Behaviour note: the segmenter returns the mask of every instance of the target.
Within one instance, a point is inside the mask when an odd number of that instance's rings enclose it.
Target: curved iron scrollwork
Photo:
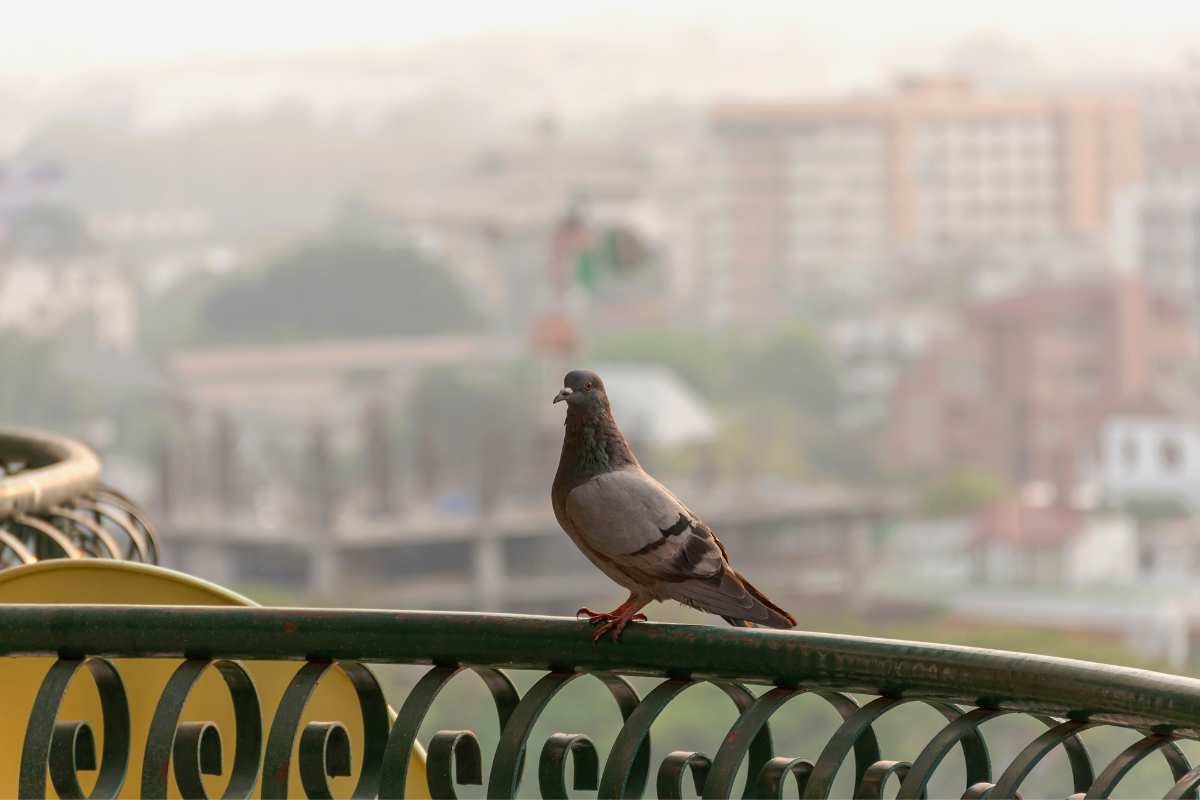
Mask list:
[[[100,483],[100,463],[94,454],[80,443],[42,432],[0,430],[0,568],[55,558],[78,559],[88,557],[129,560],[157,564],[159,560],[158,535],[145,513],[125,495]]]
[[[474,729],[426,731],[426,782],[434,798],[455,798],[459,786],[484,786],[488,797],[642,796],[647,784],[658,797],[828,798],[842,791],[861,798],[925,798],[933,778],[962,780],[954,795],[966,798],[1019,798],[1029,776],[1058,749],[1075,798],[1110,797],[1136,766],[1159,753],[1166,765],[1158,796],[1196,798],[1200,767],[1192,764],[1179,743],[1200,735],[1200,681],[1058,660],[1051,665],[1071,682],[1051,704],[1034,675],[1005,677],[1010,693],[984,692],[968,703],[964,695],[990,687],[943,683],[938,693],[914,682],[874,686],[857,654],[894,648],[896,661],[915,645],[837,637],[653,625],[636,626],[619,645],[592,644],[582,623],[542,618],[328,610],[29,606],[0,608],[0,657],[56,651],[80,653],[52,663],[33,701],[14,789],[20,797],[45,797],[50,784],[59,797],[84,797],[80,772],[97,772],[89,797],[116,797],[124,784],[131,748],[143,746],[140,791],[144,797],[166,797],[172,782],[182,797],[206,797],[205,776],[224,775],[222,797],[332,797],[330,777],[353,776],[353,797],[404,797],[422,724],[445,687],[463,673],[475,674],[487,688],[501,734],[489,760]],[[671,750],[652,771],[650,735],[656,721],[701,682],[717,687],[731,702],[735,716],[714,752]],[[509,634],[509,657],[483,665],[438,660],[391,709],[368,663],[420,663],[405,647],[434,651],[444,647],[456,625],[468,623],[477,631],[485,624]],[[596,745],[613,731],[554,731],[534,752],[538,762],[526,765],[537,723],[573,682],[586,674],[601,682],[620,715],[620,727],[607,752]],[[212,657],[183,657],[159,695],[147,731],[132,731],[120,657],[179,657],[179,641]],[[817,752],[778,752],[770,727],[801,696],[819,700],[838,714]],[[916,703],[937,712],[941,724],[915,752],[887,752],[874,728],[884,717]],[[231,731],[208,719],[184,719],[185,704],[202,675],[211,670],[222,676],[234,711]],[[1043,726],[1007,764],[994,764],[987,733],[993,721],[1005,715],[1029,716]],[[306,651],[329,657],[301,660],[275,708],[264,708],[251,675],[254,661],[302,658]],[[349,680],[357,700],[336,719],[309,719],[306,709],[320,681],[337,670]],[[98,719],[59,719],[63,697],[76,675],[89,673],[101,702]],[[912,674],[952,674],[939,668],[968,658],[990,674],[1004,674],[1006,653],[949,648],[928,655],[930,669]],[[1094,728],[1132,730],[1138,738],[1096,765],[1088,743]],[[772,687],[756,661],[744,660],[745,674],[721,659],[764,648],[775,653],[782,674]],[[687,676],[683,659],[695,637],[708,637],[704,675]],[[521,693],[499,665],[527,668],[543,658],[543,675]],[[105,647],[83,635],[107,615],[122,617]],[[662,678],[641,694],[611,661],[628,657],[631,674]],[[373,624],[387,620],[393,639],[371,645]],[[358,643],[356,652],[322,635],[323,625]],[[286,647],[268,638],[281,620],[291,628]],[[425,622],[439,622],[442,644],[421,638]],[[944,760],[958,749],[963,769],[942,772]],[[798,680],[793,655],[815,666]],[[212,630],[223,631],[224,648],[205,638]],[[652,642],[658,668],[650,668],[645,645]],[[838,774],[850,776],[849,789],[835,789]]]
[[[46,796],[46,776],[48,771],[55,791],[60,798],[94,798],[101,800],[116,798],[124,784],[131,739],[129,707],[123,683],[117,670],[110,661],[100,658],[60,658],[50,668],[34,700],[32,714],[27,724],[19,771],[17,793],[21,798]],[[85,796],[78,779],[78,772],[96,770],[95,737],[87,721],[57,719],[59,709],[70,683],[81,666],[92,675],[99,696],[103,720],[103,748],[99,761],[99,773],[91,794]]]
[[[319,680],[334,666],[333,662],[310,661],[299,670],[286,689],[271,726],[264,755],[262,798],[287,798],[291,755],[305,707]],[[362,764],[359,779],[351,796],[355,798],[374,798],[378,794],[382,761],[388,738],[388,707],[378,682],[370,670],[358,663],[345,661],[335,663],[355,687],[364,733]],[[332,798],[326,778],[351,775],[351,756],[349,739],[344,726],[337,722],[313,721],[305,726],[300,742],[299,759],[303,788],[309,798]]]
[[[230,778],[223,798],[249,798],[257,779],[262,736],[261,710],[253,682],[242,665],[229,660],[188,659],[178,667],[163,690],[148,731],[141,780],[141,797],[166,797],[168,781],[168,761],[173,762],[175,778],[181,794],[188,797],[207,798],[201,774],[218,775],[222,773],[222,747],[220,731],[213,722],[180,722],[180,717],[189,694],[202,673],[211,666],[219,672],[229,690],[235,717],[235,752]]]
[[[460,665],[436,666],[421,678],[401,706],[388,739],[381,774],[380,797],[403,797],[406,789],[408,770],[421,725],[438,695],[451,679],[464,670]],[[427,759],[427,779],[434,797],[455,797],[452,777],[452,761],[460,762],[455,772],[460,784],[482,785],[482,769],[478,741],[472,731],[442,732],[436,749],[431,742]],[[473,668],[473,672],[481,678],[490,693],[498,716],[500,729],[504,730],[510,717],[520,702],[519,694],[507,676],[501,671],[488,668]]]

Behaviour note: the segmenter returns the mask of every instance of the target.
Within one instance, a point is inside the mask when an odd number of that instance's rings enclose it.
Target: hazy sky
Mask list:
[[[864,60],[920,60],[923,53],[941,49],[968,34],[984,32],[1004,35],[1072,61],[1098,58],[1126,64],[1170,65],[1186,50],[1200,51],[1200,4],[1192,0],[1123,2],[1040,0],[1006,0],[999,2],[916,0],[889,2],[766,0],[734,2],[701,0],[593,0],[510,0],[472,3],[449,0],[416,3],[374,2],[301,3],[296,0],[210,0],[189,3],[137,0],[9,2],[0,3],[0,71],[8,75],[65,76],[98,69],[217,56],[293,53],[321,49],[388,48],[484,32],[590,30],[607,33],[705,29],[740,37],[803,35],[803,42],[823,42],[832,66]]]

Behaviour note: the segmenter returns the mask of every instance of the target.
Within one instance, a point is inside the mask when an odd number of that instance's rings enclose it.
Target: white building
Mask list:
[[[1200,423],[1164,413],[1145,412],[1112,415],[1106,420],[1102,429],[1102,443],[1098,473],[1105,496],[1117,504],[1137,498],[1173,498],[1200,510]]]
[[[882,543],[881,562],[889,566],[883,574],[895,575],[898,582],[966,583],[971,580],[974,562],[975,531],[972,520],[964,516],[945,519],[915,519],[898,522],[891,527]]]
[[[1137,529],[1132,519],[1123,515],[1091,514],[1068,508],[1030,505],[1017,500],[989,508],[976,519],[976,570],[978,579],[991,584],[1040,584],[1065,587],[1078,587],[1105,583],[1128,584],[1137,580],[1139,563]]]
[[[1092,515],[1087,518],[1078,535],[1065,544],[1063,563],[1063,582],[1070,586],[1083,586],[1109,583],[1130,584],[1138,578],[1138,546],[1137,531],[1132,518],[1120,515]]]
[[[82,322],[93,334],[97,343],[124,351],[134,348],[137,329],[137,300],[135,291],[125,276],[108,264],[82,259],[54,265],[23,258],[0,265],[0,328],[10,328],[32,338],[58,334],[68,325]]]
[[[1146,172],[1149,177],[1170,177],[1200,169],[1200,57],[1193,55],[1178,67],[1131,73],[1127,70],[1103,72],[1081,82],[1084,87],[1107,90],[1115,88],[1128,92],[1137,99],[1140,112]],[[1071,85],[1081,86],[1076,79]]]
[[[672,369],[652,364],[602,364],[595,368],[604,378],[606,391],[623,431],[632,439],[658,447],[669,447],[713,443],[717,434],[717,421],[707,405]]]
[[[839,423],[848,428],[856,428],[879,422],[886,417],[888,403],[900,373],[906,366],[923,354],[932,343],[950,334],[953,329],[953,321],[949,315],[937,309],[899,305],[893,307],[873,308],[869,312],[840,319],[832,325],[829,334],[830,345],[841,366],[843,400],[838,413]]]
[[[1150,526],[1141,533],[1141,576],[1144,581],[1166,586],[1193,588],[1200,566],[1200,518],[1195,517],[1188,519],[1179,519],[1166,521]]]
[[[1131,188],[1119,194],[1114,209],[1112,248],[1118,263],[1128,270],[1140,272],[1150,286],[1181,303],[1200,323],[1200,177],[1156,181]]]

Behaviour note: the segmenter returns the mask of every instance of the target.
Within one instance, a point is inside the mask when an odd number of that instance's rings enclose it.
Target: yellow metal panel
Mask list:
[[[145,564],[89,559],[85,560],[52,560],[0,571],[0,603],[41,603],[64,604],[97,603],[182,605],[258,605],[251,600],[222,587],[182,573]],[[15,794],[25,728],[39,687],[54,658],[0,658],[0,797]],[[115,662],[128,692],[133,740],[123,798],[138,797],[146,732],[161,692],[179,662],[173,659],[119,659]],[[339,670],[333,670],[321,682],[307,705],[301,727],[310,720],[338,720],[347,728],[355,757],[361,758],[362,726],[353,685]],[[222,732],[223,764],[227,772],[233,761],[233,711],[224,681],[211,669],[204,674],[189,697],[181,719],[213,721]],[[263,710],[264,741],[282,693],[301,664],[297,662],[248,662],[244,664],[255,683]],[[96,738],[97,756],[102,746],[102,725],[97,692],[85,669],[75,678],[60,707],[59,720],[89,720]],[[415,752],[408,774],[408,797],[429,797],[425,781],[424,752]],[[349,796],[358,777],[357,762],[351,776],[329,779],[334,796]],[[303,797],[296,751],[292,754],[289,794]],[[208,796],[220,797],[227,780],[226,776],[204,776]],[[96,773],[84,773],[79,777],[84,790],[90,792]],[[179,796],[172,779],[170,797]]]

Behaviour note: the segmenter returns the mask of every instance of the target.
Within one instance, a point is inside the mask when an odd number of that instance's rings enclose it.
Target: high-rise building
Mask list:
[[[1115,205],[1112,229],[1112,245],[1114,256],[1123,267],[1140,273],[1150,287],[1172,297],[1189,312],[1195,323],[1200,326],[1200,176],[1155,180],[1122,192]]]
[[[1131,99],[1080,92],[1065,95],[977,93],[964,81],[950,79],[903,81],[894,94],[786,104],[728,104],[712,113],[713,149],[709,159],[703,235],[709,307],[716,317],[751,318],[781,307],[811,280],[877,267],[899,246],[916,242],[1022,241],[1061,238],[1102,240],[1108,229],[1112,195],[1143,175],[1138,105]]]
[[[1122,80],[1115,77],[1109,84],[1126,87],[1140,102],[1147,175],[1151,177],[1169,177],[1185,172],[1195,173],[1200,170],[1200,58],[1194,58],[1191,63],[1176,71]]]

